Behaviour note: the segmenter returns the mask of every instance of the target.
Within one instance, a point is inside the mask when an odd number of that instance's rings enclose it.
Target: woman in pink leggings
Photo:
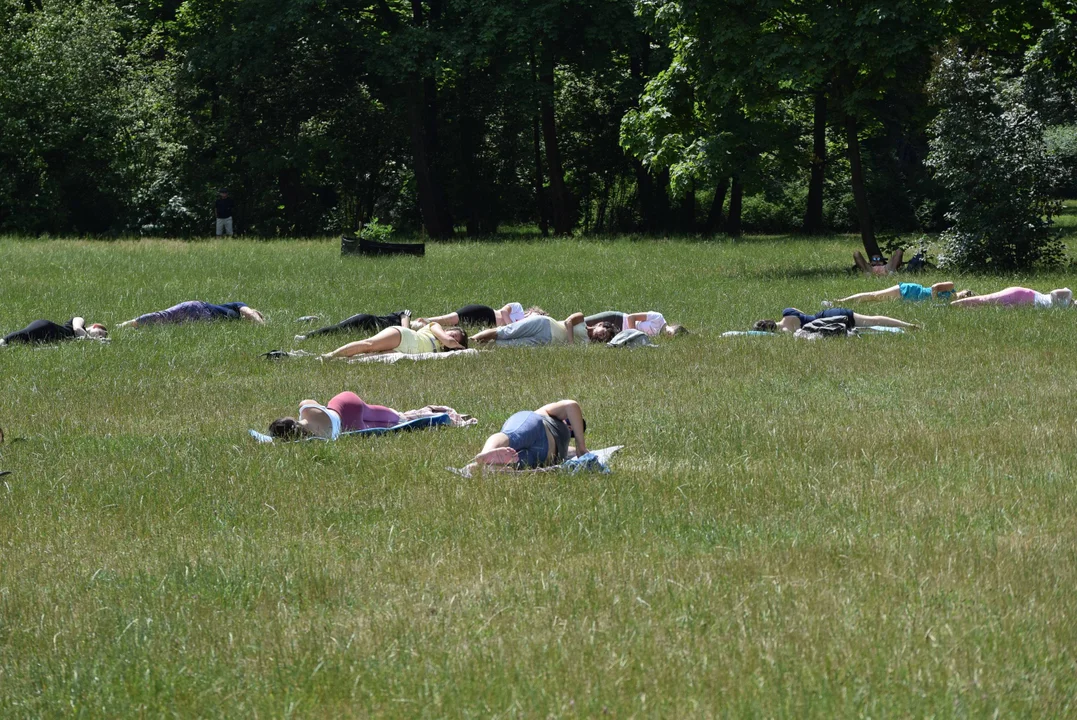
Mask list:
[[[1067,288],[1055,289],[1046,294],[1027,288],[1014,286],[994,293],[955,300],[949,304],[956,307],[962,307],[984,305],[1021,306],[1033,306],[1042,308],[1059,307],[1069,307],[1072,302],[1072,291]]]
[[[269,426],[269,436],[289,440],[295,440],[313,437],[335,439],[343,433],[372,428],[383,428],[392,427],[400,423],[401,418],[398,412],[388,407],[368,404],[353,392],[346,391],[336,395],[324,406],[311,399],[300,401],[299,418],[286,417],[275,420]]]

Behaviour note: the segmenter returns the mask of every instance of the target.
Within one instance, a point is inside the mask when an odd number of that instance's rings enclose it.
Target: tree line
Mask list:
[[[511,225],[534,224],[544,233],[685,233],[859,230],[870,253],[878,253],[876,233],[946,227],[950,193],[928,162],[941,105],[928,82],[946,53],[984,59],[998,83],[1022,79],[1022,101],[1072,163],[1075,73],[1074,8],[1071,2],[906,0],[511,0],[66,0],[0,0],[0,231],[19,233],[147,234],[173,236],[205,233],[217,187],[227,186],[237,201],[237,224],[256,235],[322,235],[376,220],[439,238],[486,235]]]

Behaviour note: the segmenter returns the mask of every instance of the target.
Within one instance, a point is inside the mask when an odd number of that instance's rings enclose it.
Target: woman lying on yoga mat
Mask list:
[[[22,329],[11,333],[0,339],[0,346],[18,343],[44,343],[55,342],[73,339],[103,339],[107,337],[107,331],[104,325],[97,323],[86,326],[84,318],[80,317],[73,317],[66,324],[62,325],[43,319],[34,321]]]
[[[1046,294],[1025,287],[1010,287],[1003,290],[990,294],[956,300],[950,303],[953,307],[964,307],[982,305],[1020,306],[1034,306],[1040,308],[1060,307],[1065,308],[1072,304],[1072,291],[1068,288],[1055,289]]]
[[[666,335],[674,336],[688,333],[687,329],[678,324],[669,325],[662,314],[654,311],[641,312],[628,314],[617,311],[607,311],[585,317],[585,323],[589,328],[601,322],[609,322],[619,332],[628,329],[637,329],[652,337],[664,332]]]
[[[508,304],[497,310],[488,306],[476,304],[467,305],[454,312],[445,315],[427,318],[419,318],[411,323],[412,329],[418,329],[430,323],[439,323],[445,325],[471,325],[487,327],[499,327],[508,325],[534,315],[547,315],[546,311],[536,306],[524,310],[522,304],[514,302]]]
[[[618,333],[610,322],[599,322],[593,327],[587,327],[582,313],[574,313],[563,321],[559,321],[547,316],[539,315],[532,316],[506,326],[484,330],[471,337],[472,341],[479,343],[491,342],[499,346],[513,346],[585,343],[591,341],[607,343]]]
[[[892,287],[882,290],[860,293],[831,301],[823,301],[824,307],[831,307],[835,304],[854,302],[868,302],[892,300],[902,300],[914,302],[930,300],[950,300],[956,298],[966,298],[975,295],[971,290],[955,291],[955,286],[953,282],[945,281],[928,286],[924,286],[914,283],[901,283]]]
[[[319,335],[347,332],[364,332],[373,333],[391,327],[407,327],[411,314],[409,309],[395,312],[385,316],[378,316],[367,314],[356,314],[336,324],[323,327],[304,334],[296,335],[294,339],[297,343]]]
[[[222,319],[242,319],[264,325],[264,316],[258,311],[241,302],[235,302],[218,305],[196,300],[183,302],[161,311],[147,313],[128,321],[121,323],[118,327],[137,327],[156,324],[169,324]]]
[[[346,391],[336,395],[324,406],[311,399],[300,401],[298,419],[291,417],[280,418],[270,423],[268,434],[272,437],[288,440],[297,440],[309,437],[332,438],[341,433],[372,428],[389,428],[401,423],[401,416],[397,411],[384,406],[367,404],[355,393]]]
[[[852,327],[863,327],[876,326],[910,328],[916,328],[920,326],[885,316],[877,316],[863,315],[844,308],[835,308],[827,309],[814,315],[807,315],[794,308],[785,308],[782,313],[781,321],[768,320],[759,320],[753,324],[752,330],[774,332],[779,331],[794,332],[803,326],[816,319],[832,317],[846,317],[850,319]]]
[[[385,329],[368,339],[349,343],[331,352],[321,355],[323,359],[345,358],[360,354],[394,351],[412,355],[461,349],[466,349],[468,345],[468,337],[460,328],[443,329],[439,323],[433,323],[417,331],[404,327],[390,327]]]
[[[500,431],[487,439],[482,450],[468,467],[473,470],[480,466],[493,466],[527,468],[556,465],[573,456],[578,457],[586,453],[585,437],[586,425],[580,406],[575,400],[565,399],[545,405],[534,412],[521,410],[506,420]],[[569,439],[575,437],[575,451],[570,456]]]

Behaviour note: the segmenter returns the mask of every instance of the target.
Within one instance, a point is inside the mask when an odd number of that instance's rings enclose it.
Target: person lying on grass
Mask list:
[[[927,286],[920,285],[915,283],[902,283],[883,290],[859,293],[830,301],[823,300],[824,307],[853,302],[872,302],[894,300],[901,300],[915,302],[930,300],[950,300],[954,298],[967,298],[975,294],[970,290],[955,291],[955,283],[946,281]]]
[[[348,332],[361,332],[372,333],[391,327],[408,327],[411,314],[410,310],[401,310],[382,317],[363,313],[354,315],[336,324],[323,327],[304,334],[296,335],[294,341],[301,342],[312,337],[328,334],[334,334]]]
[[[687,329],[678,324],[669,325],[661,313],[654,311],[650,311],[634,313],[625,313],[618,311],[607,311],[585,317],[585,323],[589,328],[601,322],[609,322],[617,332],[630,329],[637,329],[649,336],[653,337],[663,333],[672,336],[687,334]]]
[[[430,323],[439,323],[443,325],[466,325],[484,327],[502,327],[535,315],[548,315],[546,311],[539,307],[533,306],[525,310],[521,303],[511,302],[496,310],[488,306],[477,304],[470,304],[463,307],[454,312],[439,316],[426,318],[419,318],[411,323],[412,329],[418,329]]]
[[[1073,292],[1068,288],[1055,289],[1046,294],[1027,288],[1014,286],[994,293],[956,300],[950,303],[953,307],[965,307],[983,305],[1016,306],[1033,306],[1038,308],[1069,307],[1072,303]]]
[[[530,346],[559,344],[586,343],[590,341],[608,343],[618,332],[610,322],[600,322],[592,327],[587,327],[583,313],[574,313],[561,322],[545,315],[535,315],[503,327],[487,329],[472,336],[471,340],[479,344],[492,342],[498,346]]]
[[[757,321],[752,325],[753,330],[770,332],[783,331],[792,333],[816,319],[832,317],[846,317],[850,320],[849,328],[875,326],[909,328],[919,328],[917,325],[885,316],[863,315],[844,308],[831,308],[814,315],[807,315],[795,308],[785,308],[782,313],[782,319],[778,321],[767,319]]]
[[[168,324],[225,319],[241,319],[264,325],[264,316],[258,311],[241,302],[234,302],[218,305],[196,300],[183,302],[161,311],[147,313],[131,320],[120,323],[118,327],[139,327],[158,324]]]
[[[445,329],[438,323],[432,323],[417,331],[404,327],[390,327],[365,340],[352,342],[320,357],[324,359],[346,358],[361,354],[377,353],[395,351],[400,353],[414,355],[463,349],[468,348],[468,338],[465,332],[457,327]]]
[[[73,317],[66,323],[61,325],[49,320],[42,319],[34,321],[20,330],[11,333],[0,339],[0,346],[21,343],[48,343],[74,339],[89,339],[102,340],[106,338],[108,334],[105,326],[99,323],[94,323],[87,327],[83,317]]]
[[[544,405],[535,411],[519,411],[505,421],[500,431],[490,436],[486,441],[481,452],[475,456],[467,468],[473,471],[481,467],[524,469],[557,465],[572,457],[579,457],[587,453],[585,439],[586,423],[577,400],[565,399]],[[569,447],[570,438],[575,438],[574,450]]]
[[[271,437],[287,440],[297,440],[314,437],[331,439],[335,437],[334,425],[339,424],[338,433],[377,428],[389,428],[401,423],[401,415],[395,410],[384,406],[368,404],[353,392],[346,391],[336,395],[324,406],[310,399],[300,401],[298,418],[288,417],[279,418],[270,423],[268,433]]]

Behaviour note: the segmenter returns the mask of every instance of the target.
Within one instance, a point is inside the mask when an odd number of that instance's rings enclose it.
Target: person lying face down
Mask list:
[[[147,313],[122,323],[117,327],[139,327],[158,324],[171,324],[202,321],[243,319],[258,324],[264,324],[264,316],[258,311],[241,302],[234,302],[218,305],[202,301],[195,300],[180,303],[164,310]]]
[[[29,344],[58,342],[75,339],[95,339],[102,340],[108,337],[107,327],[99,323],[93,323],[87,327],[84,318],[76,316],[63,325],[44,319],[36,320],[20,330],[11,333],[0,339],[0,346],[21,343]]]
[[[824,306],[829,307],[836,304],[855,302],[869,302],[895,300],[902,300],[910,302],[917,302],[931,300],[945,301],[970,297],[976,294],[969,290],[956,291],[954,282],[944,281],[928,286],[912,283],[902,283],[883,290],[859,293],[831,301],[824,301]]]
[[[477,343],[493,343],[497,346],[529,346],[594,342],[608,343],[618,332],[610,322],[600,322],[592,327],[587,327],[582,313],[574,313],[564,320],[559,321],[547,316],[533,316],[503,327],[487,329],[472,336],[471,340]]]
[[[953,307],[966,307],[982,305],[1021,306],[1032,306],[1040,308],[1048,308],[1055,307],[1066,308],[1072,305],[1073,293],[1069,288],[1061,288],[1053,290],[1045,294],[1029,288],[1014,286],[994,293],[956,300],[950,303]]]
[[[321,356],[325,359],[344,358],[362,354],[396,351],[405,354],[419,354],[464,349],[468,348],[468,336],[459,328],[443,329],[439,323],[432,323],[417,331],[404,327],[390,327],[385,329],[368,339],[349,343]]]
[[[781,321],[776,321],[767,319],[757,321],[752,325],[752,330],[774,332],[780,331],[787,332],[794,332],[815,319],[834,317],[847,317],[850,321],[850,327],[863,327],[876,326],[910,328],[919,328],[917,325],[885,316],[875,316],[863,315],[844,308],[830,308],[814,315],[808,315],[795,308],[787,308],[783,310]]]
[[[401,420],[400,414],[391,408],[368,404],[353,392],[346,391],[336,395],[324,406],[309,398],[300,402],[298,417],[282,417],[270,423],[268,434],[272,437],[287,440],[297,440],[313,437],[334,439],[342,433],[373,428],[388,428],[399,424]]]
[[[418,319],[411,322],[411,328],[417,330],[426,325],[437,322],[443,325],[463,325],[483,327],[502,327],[535,315],[548,315],[546,311],[536,305],[525,310],[519,302],[511,302],[496,310],[488,306],[477,304],[466,305],[454,312],[439,316]]]
[[[520,411],[507,418],[500,431],[487,438],[482,450],[467,467],[473,471],[481,467],[506,468],[533,468],[557,465],[572,457],[579,457],[587,452],[585,440],[586,424],[579,404],[575,400],[566,399],[544,405],[535,411]],[[570,448],[569,443],[573,437],[575,441],[574,449]]]
[[[619,332],[628,329],[637,329],[649,336],[653,337],[663,333],[670,336],[687,334],[687,329],[678,324],[667,324],[666,320],[660,312],[650,311],[634,313],[623,313],[619,311],[607,311],[587,316],[584,321],[589,328],[601,322],[609,322]]]

